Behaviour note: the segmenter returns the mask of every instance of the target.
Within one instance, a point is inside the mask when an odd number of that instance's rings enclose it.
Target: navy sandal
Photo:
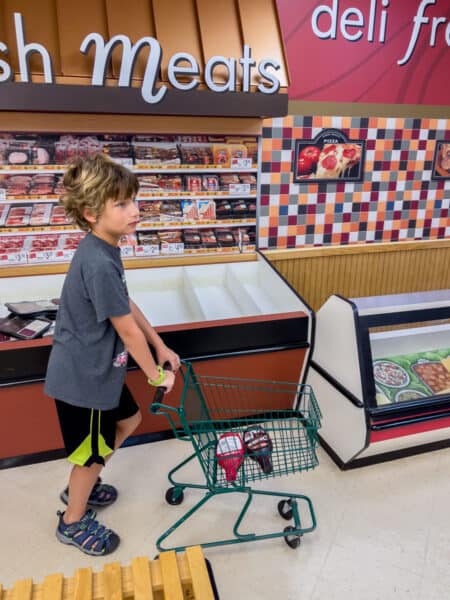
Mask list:
[[[112,553],[118,546],[120,542],[120,538],[116,533],[102,525],[96,519],[96,512],[89,508],[80,521],[70,524],[66,524],[63,519],[64,513],[58,511],[59,521],[56,533],[57,539],[62,543],[75,546],[85,553],[94,556],[103,556]]]
[[[100,477],[99,477],[91,492],[87,503],[89,506],[100,507],[104,507],[108,506],[116,501],[119,493],[115,487],[107,484],[103,484]],[[60,495],[60,499],[64,504],[68,505],[69,489],[67,486]]]

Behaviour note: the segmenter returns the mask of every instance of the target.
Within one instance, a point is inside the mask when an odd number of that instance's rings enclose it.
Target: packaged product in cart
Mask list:
[[[253,425],[244,431],[243,437],[246,454],[253,460],[257,462],[264,473],[268,474],[273,471],[273,467],[271,457],[273,445],[269,435],[264,429],[264,428],[258,425]]]
[[[238,471],[244,461],[245,454],[243,442],[239,434],[230,432],[220,435],[217,443],[216,454],[218,464],[225,472],[225,477],[228,482],[236,480]]]

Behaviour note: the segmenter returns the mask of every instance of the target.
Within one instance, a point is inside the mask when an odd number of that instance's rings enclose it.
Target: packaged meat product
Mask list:
[[[32,160],[32,164],[41,165],[52,164],[54,159],[54,148],[53,144],[49,143],[42,143],[32,147],[31,152]]]
[[[38,251],[55,250],[58,246],[59,236],[55,234],[45,234],[41,235],[31,236],[27,239],[28,250],[29,252]]]
[[[158,235],[161,242],[172,243],[176,243],[181,242],[183,241],[182,234],[181,230],[170,230],[166,231],[158,231]]]
[[[180,165],[181,161],[178,149],[176,143],[152,142],[134,142],[133,145],[134,159],[135,163],[144,163],[151,166]]]
[[[216,206],[215,210],[217,219],[227,219],[232,218],[232,208],[229,200],[216,200]]]
[[[247,205],[245,201],[240,199],[235,199],[237,200],[231,200],[230,205],[231,203],[232,212],[234,217],[239,218],[243,218],[247,216],[248,214],[248,209]]]
[[[198,209],[198,218],[201,220],[206,220],[208,221],[216,219],[216,205],[214,200],[208,200],[198,200],[196,201]]]
[[[26,236],[9,236],[3,235],[5,236],[0,236],[0,253],[8,253],[21,251],[25,249]]]
[[[49,224],[53,206],[51,203],[40,203],[32,205],[32,211],[29,224],[32,226],[36,226],[45,225]]]
[[[214,144],[212,149],[213,153],[213,163],[218,166],[225,167],[230,167],[231,163],[231,157],[230,146],[227,144]]]
[[[66,215],[64,207],[58,205],[54,205],[52,209],[50,220],[50,225],[70,225],[72,222]]]
[[[0,226],[4,226],[6,219],[8,213],[11,206],[10,204],[0,204]]]
[[[220,189],[223,190],[228,191],[231,184],[239,184],[240,182],[239,176],[236,174],[226,173],[228,174],[221,174],[219,177],[220,185]]]
[[[25,226],[29,225],[31,215],[32,211],[32,205],[26,205],[24,206],[12,206],[9,211],[5,224],[7,227],[9,226],[13,227],[18,226]]]
[[[203,190],[207,191],[214,192],[219,190],[219,179],[217,175],[203,175],[202,178],[202,186]]]
[[[211,165],[213,162],[212,146],[205,144],[180,144],[179,149],[181,156],[181,162],[185,165]]]
[[[233,229],[216,229],[215,234],[218,242],[220,246],[227,247],[234,246],[236,245],[232,230]]]
[[[198,220],[199,216],[198,208],[196,200],[181,200],[181,204],[183,216],[184,219],[189,221],[194,220]]]
[[[255,174],[249,173],[242,173],[244,174],[239,174],[239,179],[241,183],[246,184],[250,184],[251,190],[256,189],[257,180]]]
[[[158,245],[159,247],[160,239],[157,232],[138,232],[138,243],[142,245]]]
[[[15,146],[10,145],[6,153],[6,163],[12,166],[19,166],[27,164],[31,164],[31,153],[30,148]]]
[[[216,237],[213,229],[201,229],[200,232],[201,241],[203,246],[208,248],[217,247],[217,239]]]
[[[200,233],[196,230],[187,229],[183,231],[183,241],[186,248],[197,248],[201,246],[201,238]]]
[[[160,210],[161,202],[158,200],[151,200],[147,201],[138,201],[140,219],[143,221],[159,221],[160,217]]]
[[[159,182],[160,188],[164,191],[171,191],[178,192],[183,190],[183,181],[181,176],[177,175],[162,175]]]
[[[188,175],[185,177],[186,187],[186,191],[188,191],[192,193],[199,193],[202,189],[202,177],[198,175]]]
[[[78,246],[79,242],[85,237],[86,233],[82,232],[78,233],[64,234],[60,236],[59,241],[58,247],[63,250],[71,250],[75,251]]]
[[[176,200],[163,200],[160,204],[160,212],[161,220],[166,221],[178,221],[183,218],[183,214],[181,206],[180,201]]]

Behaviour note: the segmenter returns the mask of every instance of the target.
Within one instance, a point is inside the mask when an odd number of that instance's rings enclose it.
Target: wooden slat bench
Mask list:
[[[173,551],[162,552],[155,561],[144,557],[135,558],[130,566],[122,567],[118,562],[106,564],[102,572],[94,573],[91,568],[79,568],[73,577],[64,578],[62,574],[53,574],[46,577],[42,583],[36,584],[30,579],[19,580],[10,588],[5,590],[0,583],[0,600],[212,600],[216,598],[201,547],[193,546],[186,549],[184,553],[177,554]]]

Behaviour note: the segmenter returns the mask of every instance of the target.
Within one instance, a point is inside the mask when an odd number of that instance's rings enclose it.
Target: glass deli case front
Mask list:
[[[323,445],[342,468],[349,468],[438,448],[450,446],[450,290],[434,291],[348,299],[337,295],[331,296],[317,312],[314,348],[306,381],[313,386],[324,416],[321,436]]]

